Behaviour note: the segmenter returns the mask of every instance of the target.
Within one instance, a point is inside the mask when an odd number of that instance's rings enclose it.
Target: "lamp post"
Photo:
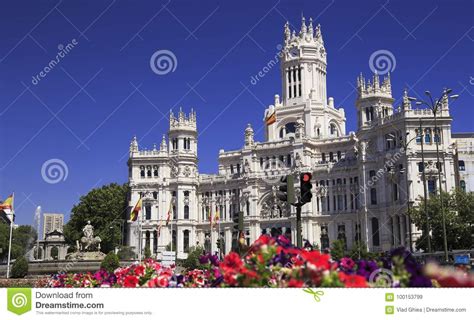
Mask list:
[[[412,235],[412,226],[410,210],[411,201],[410,198],[410,189],[408,173],[408,157],[407,152],[408,146],[413,140],[417,138],[416,136],[407,141],[407,138],[410,132],[406,132],[406,136],[404,140],[402,140],[402,147],[404,151],[407,160],[406,163],[406,169],[404,168],[400,169],[399,172],[401,174],[405,174],[406,189],[407,199],[407,213],[406,215],[408,219],[408,228],[409,244],[410,252],[413,252]],[[396,139],[393,134],[389,134],[389,139],[393,141],[396,145]],[[426,211],[426,205],[425,207],[425,213]],[[429,243],[429,247],[431,247],[430,245]]]
[[[449,98],[454,99],[458,98],[458,95],[449,95],[452,91],[452,89],[444,89],[441,97],[437,99],[433,99],[430,91],[425,91],[425,95],[430,99],[427,101],[415,98],[414,99],[417,105],[424,105],[428,107],[433,112],[434,122],[434,137],[436,148],[436,152],[438,177],[439,189],[440,201],[442,216],[443,238],[444,249],[445,261],[448,262],[448,249],[447,245],[446,222],[442,191],[442,183],[441,166],[439,154],[439,142],[441,137],[441,133],[438,129],[437,122],[437,114],[440,106],[442,106],[442,103]],[[423,164],[423,170],[424,168],[424,162]]]

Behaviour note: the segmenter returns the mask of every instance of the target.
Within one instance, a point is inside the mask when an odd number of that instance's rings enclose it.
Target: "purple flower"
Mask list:
[[[199,257],[199,263],[201,264],[205,264],[209,263],[209,255],[203,255]]]
[[[217,255],[209,255],[208,259],[210,263],[214,266],[218,266],[219,264],[219,259]]]

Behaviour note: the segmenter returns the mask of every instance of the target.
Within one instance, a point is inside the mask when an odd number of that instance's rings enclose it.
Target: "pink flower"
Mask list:
[[[341,259],[340,264],[341,267],[347,270],[352,270],[355,265],[355,263],[351,258],[345,257]]]

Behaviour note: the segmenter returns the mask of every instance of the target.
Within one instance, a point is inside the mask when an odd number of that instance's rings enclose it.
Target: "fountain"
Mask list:
[[[69,254],[65,259],[72,260],[102,260],[106,255],[100,251],[101,238],[97,236],[94,236],[94,229],[89,220],[82,230],[84,235],[80,240],[76,240],[76,252]]]

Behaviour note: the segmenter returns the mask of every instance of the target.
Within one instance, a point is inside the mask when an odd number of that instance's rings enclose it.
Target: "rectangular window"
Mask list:
[[[370,197],[371,205],[376,205],[377,203],[377,197],[376,188],[371,188],[370,191]]]
[[[436,180],[429,180],[427,181],[428,185],[428,192],[431,194],[435,194],[436,192]]]

